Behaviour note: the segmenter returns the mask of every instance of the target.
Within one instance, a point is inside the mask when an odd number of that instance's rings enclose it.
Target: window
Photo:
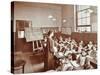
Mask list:
[[[90,6],[84,5],[78,5],[80,6],[76,6],[76,12],[77,16],[76,14],[77,20],[77,31],[80,32],[90,32],[91,31],[90,18],[90,11],[89,13],[90,9]]]

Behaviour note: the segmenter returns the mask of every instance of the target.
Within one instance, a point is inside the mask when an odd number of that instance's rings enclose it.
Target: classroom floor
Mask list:
[[[43,72],[44,68],[44,66],[43,57],[41,53],[39,54],[32,55],[34,54],[28,55],[30,54],[25,54],[23,53],[22,59],[26,61],[26,63],[24,69],[24,73],[30,73],[39,72]],[[22,69],[14,71],[15,75],[17,72],[17,74],[22,73]]]

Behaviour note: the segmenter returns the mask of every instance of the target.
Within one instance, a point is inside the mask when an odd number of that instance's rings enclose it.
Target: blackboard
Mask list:
[[[39,40],[42,40],[43,38],[43,34],[41,29],[39,28],[35,28],[31,27],[29,28],[25,28],[25,37],[27,42]]]

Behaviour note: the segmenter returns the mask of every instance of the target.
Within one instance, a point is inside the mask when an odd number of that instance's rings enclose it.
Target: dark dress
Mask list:
[[[54,70],[55,68],[55,63],[54,65],[55,62],[53,52],[53,40],[52,40],[48,38],[46,44],[47,44],[44,48],[44,69],[45,71],[50,70]]]

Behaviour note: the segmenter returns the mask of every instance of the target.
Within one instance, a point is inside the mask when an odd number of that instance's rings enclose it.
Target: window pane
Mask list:
[[[78,31],[80,32],[84,32],[85,30],[85,28],[83,27],[78,27]]]
[[[87,20],[87,25],[90,25],[90,17],[89,17],[85,20]]]
[[[78,19],[81,18],[88,17],[89,15],[89,14],[85,12],[87,11],[81,11],[83,12],[78,12]]]
[[[85,27],[82,27],[82,31],[85,32]]]
[[[86,18],[83,18],[82,21],[81,25],[82,23],[82,25],[86,25]]]
[[[85,32],[90,32],[90,27],[83,27],[85,28]]]
[[[87,17],[83,18],[78,20],[78,25],[90,25],[90,17]]]
[[[90,13],[88,11],[87,16],[88,17],[90,17]]]
[[[85,26],[87,27],[78,27],[78,31],[81,32],[90,32],[91,31],[91,27],[89,26],[90,27]]]
[[[79,10],[81,10],[85,9],[90,8],[90,6],[84,5],[81,5],[77,6],[78,11]]]
[[[81,32],[81,28],[79,26],[77,29],[78,32]]]
[[[87,17],[87,15],[86,11],[82,11],[82,18]]]

